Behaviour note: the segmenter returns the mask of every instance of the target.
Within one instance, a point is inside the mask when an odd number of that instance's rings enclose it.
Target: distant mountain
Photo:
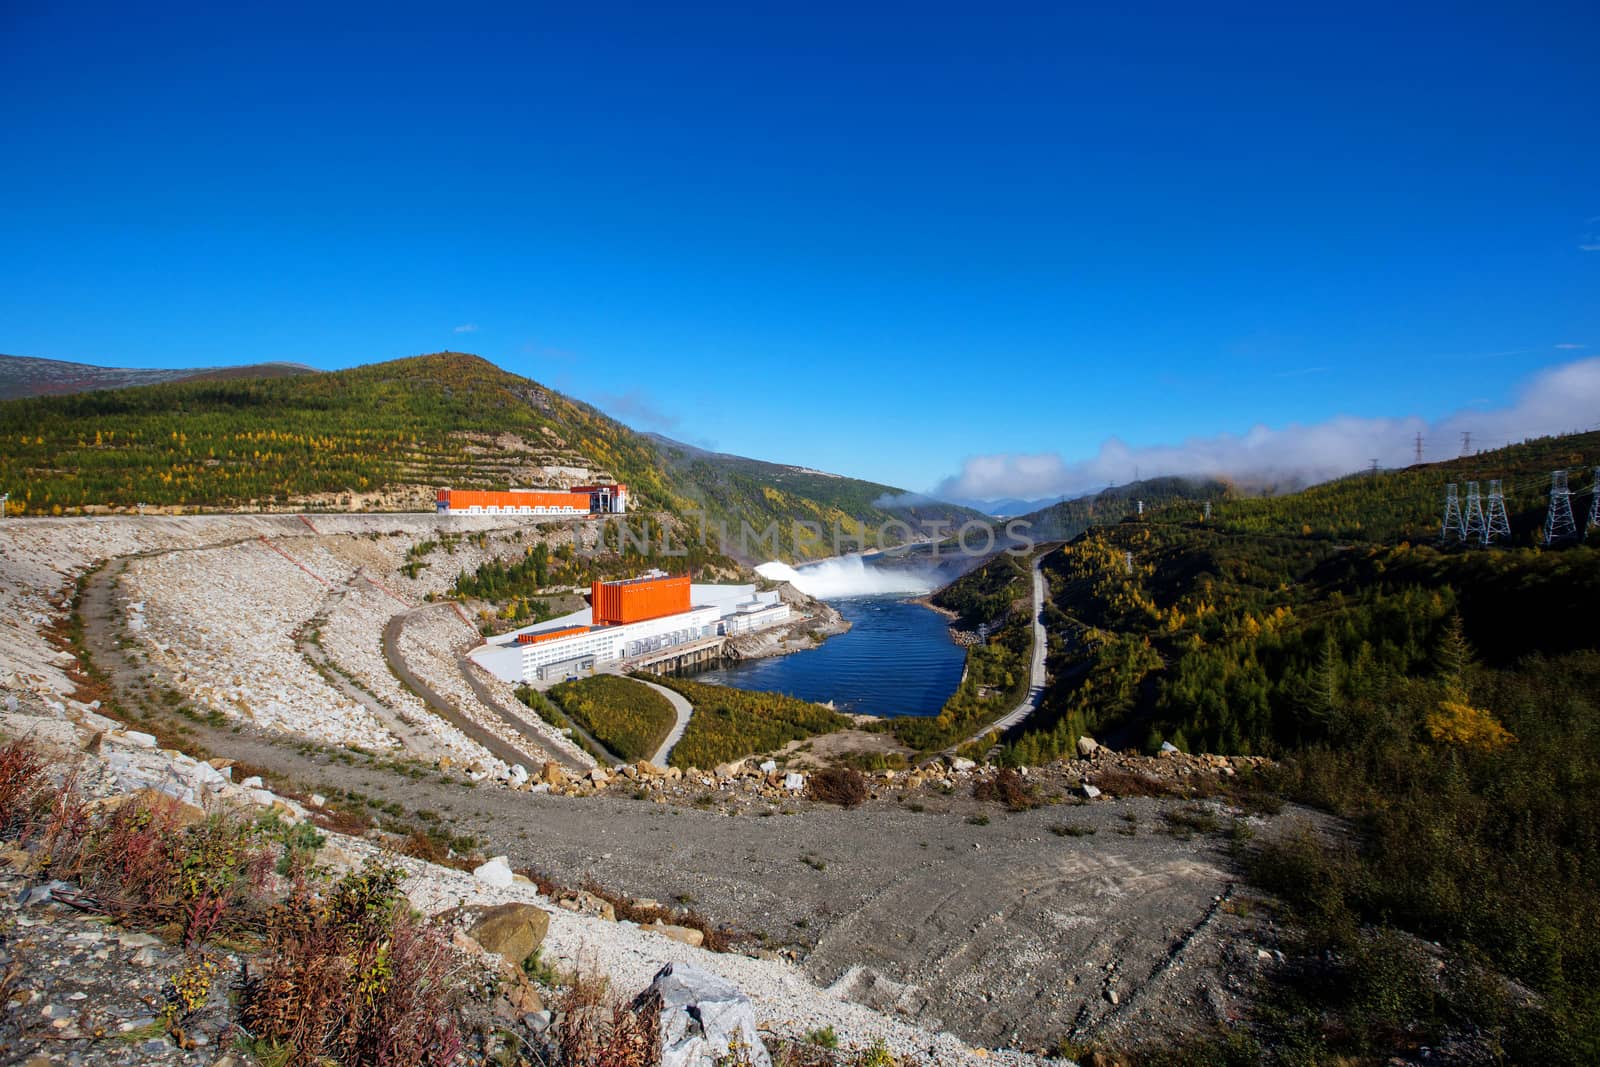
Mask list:
[[[954,499],[953,502],[995,518],[1006,518],[1023,515],[1041,510],[1066,499],[1071,499],[1067,494],[1035,499],[1007,498],[986,500],[966,499]]]
[[[957,524],[971,520],[986,520],[986,516],[973,509],[908,493],[903,489],[800,466],[781,464],[708,450],[655,434],[644,434],[659,447],[668,467],[693,498],[709,511],[725,514],[751,523],[753,528],[760,531],[759,518],[777,506],[792,518],[817,522],[830,531],[834,522],[856,521],[873,528],[897,521],[907,523],[919,534],[923,523],[941,521]]]
[[[248,365],[174,369],[147,369],[111,368],[79,363],[0,354],[0,401],[32,396],[59,395],[183,381],[240,378],[262,378],[315,373],[314,368],[296,363],[276,362]]]
[[[1031,524],[1030,535],[1036,541],[1072,539],[1091,526],[1110,524],[1137,513],[1139,501],[1143,501],[1147,511],[1184,501],[1220,500],[1237,491],[1229,484],[1219,480],[1203,478],[1161,477],[1137,481],[1073,499],[1064,500],[1019,517]]]

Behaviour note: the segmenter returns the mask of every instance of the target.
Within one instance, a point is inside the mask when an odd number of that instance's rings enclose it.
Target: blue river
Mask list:
[[[937,714],[962,679],[965,652],[949,638],[946,619],[936,612],[898,596],[865,596],[828,600],[852,626],[848,633],[830,638],[817,648],[781,656],[747,661],[694,675],[696,680],[751,690],[773,691],[820,703],[832,701],[839,710],[881,716],[929,716]]]

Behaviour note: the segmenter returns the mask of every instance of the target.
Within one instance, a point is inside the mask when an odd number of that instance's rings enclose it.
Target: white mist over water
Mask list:
[[[768,562],[756,567],[757,573],[770,580],[789,582],[802,593],[823,600],[860,596],[883,595],[922,595],[933,591],[936,584],[925,575],[909,569],[870,567],[859,554],[833,558],[796,568],[777,561]]]

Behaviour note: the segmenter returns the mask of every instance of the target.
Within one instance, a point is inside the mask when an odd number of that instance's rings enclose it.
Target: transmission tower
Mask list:
[[[1591,491],[1591,507],[1585,531],[1586,535],[1588,530],[1600,525],[1600,467],[1595,467],[1594,472],[1594,481]],[[0,503],[3,503],[3,498],[0,498]]]
[[[1448,541],[1452,534],[1462,536],[1462,519],[1456,483],[1448,483],[1446,488],[1447,492],[1444,517],[1441,528],[1440,541]]]
[[[1571,508],[1571,493],[1568,487],[1567,471],[1559,470],[1552,473],[1552,484],[1549,507],[1544,532],[1546,544],[1554,544],[1576,536],[1576,527]]]
[[[1480,495],[1480,482],[1470,480],[1467,484],[1467,497],[1463,517],[1461,536],[1464,542],[1470,543],[1474,535],[1483,543],[1486,539],[1486,525]]]
[[[1421,432],[1418,432],[1415,437],[1414,453],[1415,457],[1415,463],[1421,464],[1423,460],[1423,436]]]
[[[1212,504],[1210,501],[1206,501],[1204,507],[1204,521],[1209,522],[1212,516]],[[1600,468],[1597,468],[1597,474],[1600,474]]]
[[[1370,472],[1373,477],[1376,477],[1379,472],[1379,459],[1373,457],[1370,461]]]
[[[1136,501],[1137,513],[1141,517],[1144,513],[1144,501],[1141,499]]]
[[[1509,541],[1511,537],[1511,531],[1500,479],[1493,479],[1489,483],[1487,524],[1483,536],[1483,544],[1492,544],[1502,537]]]
[[[1133,559],[1131,550],[1124,553],[1125,573],[1129,575],[1133,574]]]
[[[1462,438],[1461,455],[1465,456],[1469,454],[1471,441],[1471,431],[1462,431]]]

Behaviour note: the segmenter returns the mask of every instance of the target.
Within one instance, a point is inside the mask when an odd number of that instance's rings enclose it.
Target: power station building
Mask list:
[[[775,592],[762,593],[749,586],[692,585],[688,576],[670,576],[658,571],[634,578],[591,583],[591,607],[565,617],[498,637],[473,653],[473,658],[496,675],[512,682],[546,681],[590,673],[602,667],[704,642],[704,647],[717,645],[717,639],[778,624],[790,619],[790,609]]]
[[[436,512],[442,515],[548,515],[577,516],[591,514],[621,514],[626,512],[627,488],[623,484],[575,486],[566,491],[519,489],[503,491],[456,490],[443,487],[436,492]]]

